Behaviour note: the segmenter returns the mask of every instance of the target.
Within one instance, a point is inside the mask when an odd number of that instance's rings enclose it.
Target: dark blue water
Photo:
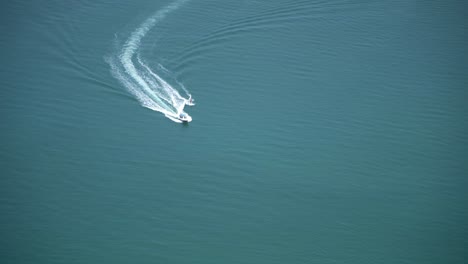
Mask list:
[[[123,3],[112,1],[16,1],[2,4],[0,20],[1,143],[0,148],[0,263],[399,263],[464,263],[468,256],[467,199],[467,120],[466,116],[468,43],[467,5],[461,1],[269,1],[138,1]],[[186,98],[191,93],[197,104],[184,109],[194,120],[188,124],[174,123],[162,113],[177,113],[178,97]]]

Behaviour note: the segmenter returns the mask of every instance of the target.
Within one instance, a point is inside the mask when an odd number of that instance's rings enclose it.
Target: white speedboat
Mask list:
[[[184,112],[183,112],[178,115],[172,115],[166,114],[164,115],[175,122],[180,123],[186,122],[184,123],[190,122],[192,121],[192,117],[186,113]]]
[[[179,120],[183,122],[191,122],[192,120],[191,116],[184,112],[182,112],[178,117]]]

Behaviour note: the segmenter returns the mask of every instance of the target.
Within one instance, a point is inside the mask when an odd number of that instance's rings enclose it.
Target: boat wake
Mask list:
[[[141,41],[149,31],[165,18],[167,14],[177,9],[188,0],[179,0],[158,11],[153,15],[147,19],[135,30],[130,35],[123,45],[117,45],[116,50],[111,56],[106,59],[110,66],[112,75],[116,78],[137,98],[141,105],[148,108],[162,113],[170,119],[176,122],[181,122],[177,119],[183,112],[188,99],[181,95],[177,89],[166,81],[153,70],[149,67],[147,62],[140,55],[140,49]],[[190,93],[181,83],[174,84],[180,88],[185,96],[189,97]],[[162,71],[169,72],[161,64],[159,67]]]

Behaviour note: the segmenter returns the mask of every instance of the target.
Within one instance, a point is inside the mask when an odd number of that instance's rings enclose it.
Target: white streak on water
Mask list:
[[[185,100],[176,89],[163,79],[148,66],[140,57],[139,50],[142,40],[151,29],[164,19],[166,15],[182,6],[188,0],[179,0],[160,10],[146,20],[132,33],[123,46],[118,48],[117,52],[107,59],[111,67],[111,72],[140,102],[143,106],[162,113],[166,116],[176,116],[183,111],[185,104]],[[189,95],[188,91],[183,85],[179,84],[186,94]],[[162,65],[160,67],[167,71]]]

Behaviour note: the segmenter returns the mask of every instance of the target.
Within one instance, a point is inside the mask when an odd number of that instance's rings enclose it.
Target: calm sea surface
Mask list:
[[[467,114],[468,84],[468,5],[463,1],[352,1],[342,0],[176,1],[144,0],[126,1],[7,1],[1,4],[0,29],[0,115],[0,263],[214,263],[291,264],[308,263],[465,263],[468,258],[468,121]],[[152,92],[155,75],[186,97],[183,86],[194,96],[197,106],[184,108],[194,118],[190,124],[177,124],[157,111],[159,97]],[[153,110],[146,107],[138,93],[147,94]],[[145,74],[141,65],[133,71],[140,58],[150,70]]]

